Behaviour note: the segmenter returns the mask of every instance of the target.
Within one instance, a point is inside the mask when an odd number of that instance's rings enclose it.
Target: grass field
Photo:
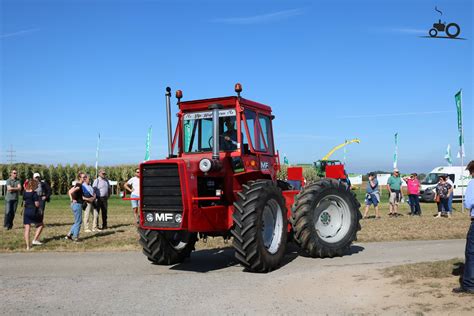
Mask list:
[[[109,202],[109,229],[101,232],[89,233],[84,233],[81,227],[81,243],[73,243],[63,239],[73,222],[73,216],[69,206],[69,199],[64,196],[53,196],[51,203],[47,204],[45,215],[45,228],[41,237],[45,245],[32,247],[34,251],[116,251],[139,250],[137,231],[133,221],[133,216],[130,206],[130,202],[113,197]],[[384,196],[380,207],[382,215],[382,219],[367,219],[361,220],[362,229],[358,234],[358,242],[409,240],[420,240],[465,238],[469,224],[469,214],[460,212],[460,203],[454,204],[455,210],[454,215],[451,219],[443,218],[436,219],[431,215],[436,214],[436,205],[432,203],[422,203],[423,217],[411,217],[406,215],[410,209],[407,204],[401,205],[400,212],[405,215],[394,219],[387,217],[388,205]],[[0,252],[10,252],[25,251],[25,244],[23,238],[23,220],[20,207],[18,207],[13,229],[9,231],[1,229]],[[199,242],[195,248],[199,249],[229,246],[224,243],[222,238],[209,238],[207,243]],[[363,202],[363,192],[358,192],[359,201]],[[4,212],[2,208],[0,219],[3,224]],[[0,203],[5,204],[2,199]],[[372,209],[370,215],[374,214]]]

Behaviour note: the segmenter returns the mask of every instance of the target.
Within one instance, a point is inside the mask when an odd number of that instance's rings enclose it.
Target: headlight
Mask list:
[[[153,222],[154,218],[152,213],[148,213],[147,212],[146,217],[147,222]]]
[[[203,172],[205,173],[211,170],[212,164],[211,160],[207,159],[208,158],[203,158],[199,163],[199,169]]]

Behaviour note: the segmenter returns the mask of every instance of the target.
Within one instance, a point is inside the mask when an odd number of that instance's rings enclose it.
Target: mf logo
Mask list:
[[[155,221],[166,222],[173,220],[173,214],[169,213],[155,213]]]
[[[268,170],[269,168],[269,163],[267,162],[263,161],[260,163],[261,167],[260,165],[261,170]]]

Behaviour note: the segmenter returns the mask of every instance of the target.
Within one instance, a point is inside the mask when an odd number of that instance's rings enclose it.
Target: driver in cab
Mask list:
[[[227,117],[224,120],[225,130],[222,136],[221,137],[221,148],[226,151],[233,150],[237,149],[237,132],[235,128],[235,118]]]

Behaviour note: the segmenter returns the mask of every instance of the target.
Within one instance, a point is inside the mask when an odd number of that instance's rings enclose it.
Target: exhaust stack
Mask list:
[[[173,157],[172,148],[172,140],[171,121],[171,110],[170,106],[171,98],[171,89],[170,87],[166,87],[166,105],[167,125],[168,147],[168,158],[172,158]]]
[[[213,125],[213,140],[212,159],[214,160],[218,160],[219,158],[219,150],[220,152],[219,145],[219,110],[223,108],[224,107],[220,104],[212,104],[208,107],[211,111],[212,109]]]

